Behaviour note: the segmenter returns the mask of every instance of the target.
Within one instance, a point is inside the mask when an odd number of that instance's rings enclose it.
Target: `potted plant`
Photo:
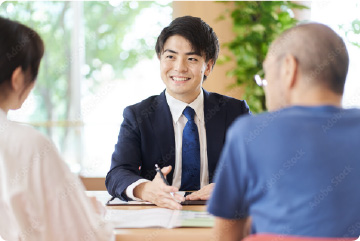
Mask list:
[[[229,61],[234,58],[237,64],[235,69],[228,72],[229,77],[235,76],[237,81],[234,85],[237,86],[239,85],[244,87],[244,98],[248,103],[252,112],[258,113],[266,110],[265,101],[265,97],[263,89],[257,85],[253,80],[255,74],[263,75],[262,65],[270,44],[280,33],[296,24],[297,22],[292,11],[294,9],[304,9],[308,7],[291,2],[284,1],[236,1],[231,3],[235,6],[218,18],[221,20],[227,17],[231,17],[233,21],[233,30],[237,36],[230,42],[224,45],[233,53],[234,57],[227,56],[221,57],[219,63]]]

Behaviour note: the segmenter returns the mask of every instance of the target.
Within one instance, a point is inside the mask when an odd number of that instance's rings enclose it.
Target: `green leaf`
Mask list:
[[[257,2],[247,1],[234,1],[235,9],[230,13],[222,16],[230,16],[233,22],[233,32],[237,35],[234,39],[228,43],[222,45],[229,49],[234,55],[237,64],[235,68],[229,71],[227,75],[230,77],[236,77],[236,81],[235,86],[244,86],[245,92],[243,98],[246,99],[253,113],[258,113],[266,110],[264,90],[256,85],[253,80],[253,76],[257,73],[261,71],[263,62],[270,44],[283,30],[293,26],[298,22],[288,13],[293,9],[306,9],[307,7],[292,2],[282,1],[261,1]],[[220,62],[223,63],[232,59],[222,58]]]

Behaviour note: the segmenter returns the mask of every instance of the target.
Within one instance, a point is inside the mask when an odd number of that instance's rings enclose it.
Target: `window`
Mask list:
[[[360,19],[359,15],[360,9],[360,1],[313,1],[311,7],[312,20],[326,24],[334,29],[345,41],[350,60],[349,69],[343,99],[343,105],[348,108],[353,107],[360,107],[360,84],[359,80],[360,72],[359,66],[360,60]]]
[[[122,120],[122,111],[126,106],[136,103],[150,95],[159,94],[164,88],[160,77],[158,61],[154,49],[157,37],[162,29],[169,24],[172,18],[172,8],[169,1],[143,2],[113,0],[108,2],[51,1],[47,2],[6,2],[1,5],[0,15],[23,23],[35,29],[41,36],[45,43],[46,52],[41,64],[36,86],[34,90],[20,110],[8,112],[10,119],[31,124],[53,140],[72,171],[88,176],[105,176],[110,167],[112,153],[114,149]]]

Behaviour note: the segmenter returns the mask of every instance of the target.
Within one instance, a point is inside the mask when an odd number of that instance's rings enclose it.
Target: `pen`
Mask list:
[[[157,171],[160,175],[160,176],[166,185],[170,185],[169,184],[161,171],[158,165],[156,164],[155,163],[155,167],[156,173]],[[170,192],[171,196],[174,197],[174,193],[172,192]]]
[[[112,201],[117,197],[113,196],[107,201],[106,205],[109,205],[111,202]]]

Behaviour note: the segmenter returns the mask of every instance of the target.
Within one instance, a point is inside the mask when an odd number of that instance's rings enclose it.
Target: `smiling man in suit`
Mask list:
[[[237,117],[244,114],[250,114],[250,110],[245,101],[239,100],[207,91],[202,88],[203,81],[208,77],[212,70],[218,57],[219,47],[217,36],[211,27],[199,18],[188,16],[184,16],[176,19],[167,27],[163,29],[157,40],[155,49],[160,62],[161,77],[167,89],[159,95],[150,97],[137,104],[128,107],[123,111],[124,118],[112,158],[111,168],[106,178],[106,185],[109,193],[124,200],[135,200],[139,199],[149,201],[159,206],[174,209],[182,209],[178,201],[183,201],[184,197],[172,193],[178,191],[197,191],[186,197],[191,200],[200,199],[207,200],[213,188],[213,177],[220,153],[224,144],[226,130]],[[170,185],[166,185],[155,170],[155,164],[158,164]]]

